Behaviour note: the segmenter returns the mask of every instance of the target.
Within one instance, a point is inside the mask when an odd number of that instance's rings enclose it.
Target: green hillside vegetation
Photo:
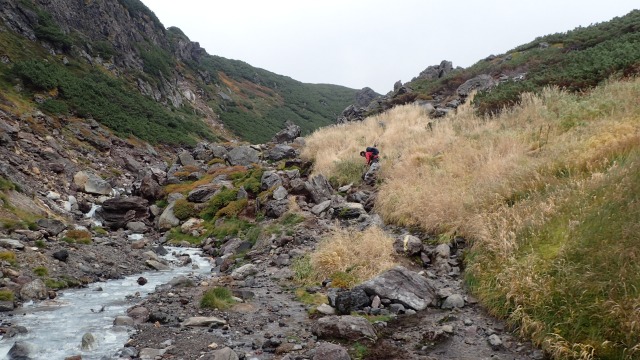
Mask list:
[[[203,54],[195,61],[182,62],[175,57],[179,41],[183,44],[190,41],[181,30],[174,27],[166,30],[152,11],[138,0],[119,0],[134,21],[150,21],[166,39],[160,39],[158,45],[147,38],[133,45],[135,54],[142,62],[142,71],[130,68],[107,71],[101,65],[92,65],[82,58],[79,49],[106,60],[125,55],[117,52],[108,38],[92,41],[92,37],[73,29],[67,34],[43,7],[29,0],[24,0],[19,3],[38,17],[34,27],[36,37],[64,54],[54,56],[37,42],[33,42],[9,31],[0,31],[0,55],[6,56],[11,62],[0,62],[0,89],[15,102],[26,101],[50,115],[70,115],[93,118],[121,136],[135,136],[153,143],[192,144],[203,139],[227,138],[227,134],[214,134],[212,129],[202,121],[203,114],[186,101],[177,109],[164,99],[160,103],[142,94],[138,88],[138,78],[162,90],[177,72],[197,85],[208,105],[224,124],[238,137],[255,143],[266,142],[284,127],[285,121],[294,121],[307,134],[321,126],[332,124],[341,111],[353,101],[356,90],[334,85],[307,84],[251,66],[241,61]],[[25,90],[15,91],[19,83]],[[35,104],[34,97],[45,102]]]
[[[491,312],[502,317],[558,359],[640,359],[640,249],[640,220],[640,78],[624,81],[613,81],[596,87],[585,95],[552,88],[543,89],[538,95],[522,95],[521,104],[492,117],[479,116],[470,105],[461,106],[456,113],[434,123],[419,106],[402,106],[359,123],[320,130],[308,137],[304,157],[315,160],[315,172],[338,178],[346,171],[341,165],[355,157],[364,146],[377,142],[382,155],[376,210],[386,222],[420,229],[447,243],[454,237],[463,237],[472,245],[465,255],[467,284]]]
[[[420,93],[429,95],[441,92],[450,93],[467,80],[481,74],[490,74],[495,77],[504,74],[512,75],[526,72],[526,78],[521,81],[510,81],[500,84],[496,88],[480,93],[475,97],[474,103],[481,114],[496,113],[506,106],[512,106],[520,101],[520,93],[525,92],[540,93],[546,86],[553,85],[572,91],[579,91],[589,89],[601,83],[612,76],[629,76],[640,72],[640,10],[634,10],[627,15],[587,27],[580,27],[571,31],[544,36],[501,55],[483,60],[466,69],[455,71],[436,81],[419,79],[407,84],[413,89]],[[550,46],[542,47],[543,42]]]

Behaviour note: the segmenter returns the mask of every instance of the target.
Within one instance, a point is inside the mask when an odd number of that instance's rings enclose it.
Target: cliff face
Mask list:
[[[23,43],[12,49],[0,50],[0,54],[7,60],[5,69],[0,68],[0,72],[11,75],[13,66],[23,61],[35,61],[61,63],[66,65],[70,63],[85,70],[98,69],[126,83],[131,88],[169,109],[178,109],[197,116],[211,128],[212,132],[226,138],[237,136],[255,142],[266,141],[289,120],[299,124],[306,133],[320,126],[329,125],[341,109],[353,100],[355,90],[334,86],[327,87],[300,83],[289,78],[251,67],[245,63],[212,56],[176,28],[165,29],[153,12],[138,0],[0,0],[0,37],[17,34]],[[28,48],[34,56],[26,57],[21,49]],[[67,101],[63,95],[55,100]]]

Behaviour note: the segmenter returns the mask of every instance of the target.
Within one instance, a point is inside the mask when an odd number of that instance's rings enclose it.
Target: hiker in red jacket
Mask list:
[[[360,151],[360,156],[365,157],[366,161],[368,167],[366,171],[363,175],[362,178],[366,184],[373,185],[376,179],[376,175],[380,167],[379,162],[378,164],[379,158],[379,152],[377,148],[373,147],[367,147],[365,151]]]
[[[378,161],[379,157],[379,152],[377,148],[373,147],[368,147],[367,146],[366,151],[362,151],[360,152],[360,156],[365,157],[367,165],[369,165],[369,166],[373,163]]]

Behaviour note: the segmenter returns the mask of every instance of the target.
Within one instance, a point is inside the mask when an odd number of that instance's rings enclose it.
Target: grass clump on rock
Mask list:
[[[200,308],[217,309],[225,309],[229,307],[235,303],[231,290],[224,287],[215,287],[204,292],[204,293],[200,301]]]
[[[13,292],[14,291],[12,291],[8,289],[0,289],[0,301],[14,301],[15,296]]]

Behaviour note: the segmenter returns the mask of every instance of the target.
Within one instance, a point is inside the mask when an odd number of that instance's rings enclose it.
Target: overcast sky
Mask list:
[[[438,64],[444,59],[452,61],[454,66],[467,67],[492,54],[498,55],[543,35],[570,30],[576,27],[609,20],[640,7],[638,0],[461,0],[453,1],[403,0],[142,0],[158,17],[165,27],[177,26],[193,41],[198,42],[210,54],[243,61],[255,66],[308,83],[330,83],[358,89],[368,86],[383,95],[392,89],[396,81],[408,82],[428,66]]]

